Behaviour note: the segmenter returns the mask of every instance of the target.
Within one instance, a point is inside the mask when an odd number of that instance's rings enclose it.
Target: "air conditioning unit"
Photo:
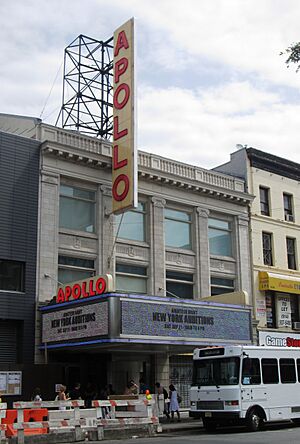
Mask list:
[[[294,322],[293,325],[293,329],[298,330],[300,330],[300,322]]]
[[[294,215],[292,214],[286,214],[285,216],[285,220],[290,222],[294,222]]]

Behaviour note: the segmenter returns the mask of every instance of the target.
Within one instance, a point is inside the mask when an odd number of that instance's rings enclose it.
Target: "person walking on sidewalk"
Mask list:
[[[179,423],[180,421],[179,405],[178,400],[178,395],[174,385],[172,384],[171,383],[169,387],[170,393],[169,392],[170,404],[171,420],[173,423],[174,419],[174,412],[176,412],[178,420]]]
[[[165,414],[168,420],[169,418],[170,420],[169,408],[169,404],[168,393],[164,387],[158,382],[155,383],[156,393],[159,395],[163,395],[164,399],[163,400],[163,414]]]

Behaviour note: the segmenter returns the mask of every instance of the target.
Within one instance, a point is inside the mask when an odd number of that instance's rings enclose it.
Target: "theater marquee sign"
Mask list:
[[[101,303],[95,303],[78,307],[74,306],[68,309],[51,312],[43,315],[43,329],[42,342],[47,343],[78,339],[86,337],[100,336],[108,334],[108,302],[105,301]]]
[[[155,297],[138,295],[111,294],[98,294],[92,298],[74,299],[62,304],[50,304],[41,308],[43,323],[42,342],[52,348],[67,346],[85,346],[90,344],[127,343],[141,343],[162,344],[179,345],[186,344],[193,345],[235,343],[249,344],[252,340],[251,313],[250,308],[240,306],[187,300],[176,301],[172,298]]]

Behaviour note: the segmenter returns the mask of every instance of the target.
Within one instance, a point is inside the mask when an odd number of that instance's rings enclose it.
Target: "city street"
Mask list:
[[[188,431],[177,431],[160,434],[153,438],[140,438],[134,437],[131,439],[122,440],[122,443],[131,443],[135,442],[138,444],[155,444],[162,443],[166,444],[197,443],[228,443],[233,444],[235,443],[254,444],[264,443],[269,444],[283,443],[293,444],[299,443],[300,437],[300,428],[289,424],[284,424],[268,425],[264,431],[253,433],[248,432],[244,429],[239,427],[235,428],[221,429],[214,433],[208,435],[200,426],[198,430],[194,428]],[[110,440],[106,443],[113,444],[119,444],[121,440]]]

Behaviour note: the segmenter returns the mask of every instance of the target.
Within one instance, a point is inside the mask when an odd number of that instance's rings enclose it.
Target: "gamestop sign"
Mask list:
[[[59,287],[56,297],[56,303],[61,303],[68,302],[72,300],[84,299],[93,296],[114,291],[113,279],[110,274],[107,274],[103,276],[97,276],[87,279],[68,284],[63,287]]]
[[[259,332],[259,345],[270,346],[282,347],[286,348],[293,347],[300,347],[300,335],[295,333],[287,333],[267,332]]]
[[[135,142],[135,115],[134,72],[134,19],[131,19],[114,32],[114,83],[113,106],[113,144],[112,167],[112,209],[113,213],[120,213],[125,210],[137,206],[137,156]]]

